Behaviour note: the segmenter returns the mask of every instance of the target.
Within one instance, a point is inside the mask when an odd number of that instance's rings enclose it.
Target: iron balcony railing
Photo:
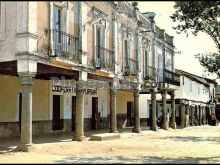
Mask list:
[[[176,85],[180,86],[180,75],[178,75],[178,74],[173,72],[166,69],[164,69],[164,82],[167,83],[174,85]]]
[[[51,38],[50,47],[50,55],[53,57],[62,57],[67,58],[71,60],[79,60],[79,38],[76,37],[65,32],[55,29],[51,29],[50,32],[50,40]]]
[[[148,79],[155,80],[156,80],[157,74],[157,72],[155,67],[149,66],[148,65],[145,67],[144,78],[146,80],[150,80]]]
[[[105,48],[98,46],[95,47],[95,52],[96,56],[94,57],[96,57],[94,63],[95,68],[113,69],[114,68],[114,64],[113,55],[114,52]]]

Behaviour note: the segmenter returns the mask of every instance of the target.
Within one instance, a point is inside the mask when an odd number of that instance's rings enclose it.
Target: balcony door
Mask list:
[[[95,67],[101,67],[101,66],[105,61],[103,60],[105,60],[104,56],[105,48],[105,29],[103,25],[99,23],[100,24],[95,24],[94,27],[94,55],[95,63]]]
[[[158,62],[158,76],[159,82],[163,82],[164,80],[164,57],[163,52],[161,47],[157,47]]]
[[[54,6],[53,11],[53,29],[55,30],[54,33],[55,33],[54,36],[55,43],[61,43],[61,32],[60,34],[61,28],[61,8]]]

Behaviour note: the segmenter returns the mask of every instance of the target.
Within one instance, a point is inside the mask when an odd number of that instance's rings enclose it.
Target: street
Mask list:
[[[90,141],[88,136],[86,136],[88,140],[82,142],[72,141],[72,136],[71,134],[60,136],[37,137],[33,139],[34,147],[33,151],[28,153],[20,152],[13,152],[13,146],[9,147],[10,140],[6,142],[0,141],[0,163],[105,163],[103,164],[112,163],[163,163],[167,164],[182,163],[192,163],[196,164],[203,163],[220,163],[220,126],[212,126],[204,125],[202,126],[197,126],[174,130],[170,128],[168,131],[160,129],[156,132],[149,130],[143,130],[141,134],[131,133],[131,129],[124,130],[119,131],[121,137],[120,139],[101,141]],[[15,139],[12,144],[18,144],[20,139]]]

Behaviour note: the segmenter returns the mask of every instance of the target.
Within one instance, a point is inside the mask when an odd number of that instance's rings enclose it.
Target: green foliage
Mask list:
[[[185,32],[188,36],[188,30],[190,30],[195,36],[200,31],[206,33],[212,38],[216,45],[219,52],[219,53],[213,53],[199,54],[195,55],[199,60],[202,66],[203,66],[208,69],[209,72],[216,73],[220,76],[219,70],[220,68],[220,1],[175,1],[175,3],[174,7],[176,10],[170,18],[175,22],[178,22],[178,26],[172,28],[174,28],[178,34],[182,32]]]

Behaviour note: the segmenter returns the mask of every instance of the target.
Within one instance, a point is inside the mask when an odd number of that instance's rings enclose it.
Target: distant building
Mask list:
[[[180,85],[179,89],[175,91],[175,96],[176,96],[175,100],[177,107],[177,113],[180,118],[178,123],[184,125],[184,121],[185,115],[189,115],[190,120],[189,121],[191,125],[198,125],[207,124],[208,117],[209,117],[211,113],[215,111],[215,104],[214,100],[215,94],[215,88],[217,84],[215,81],[207,78],[200,77],[196,75],[177,69],[176,68],[176,73],[180,75]]]

